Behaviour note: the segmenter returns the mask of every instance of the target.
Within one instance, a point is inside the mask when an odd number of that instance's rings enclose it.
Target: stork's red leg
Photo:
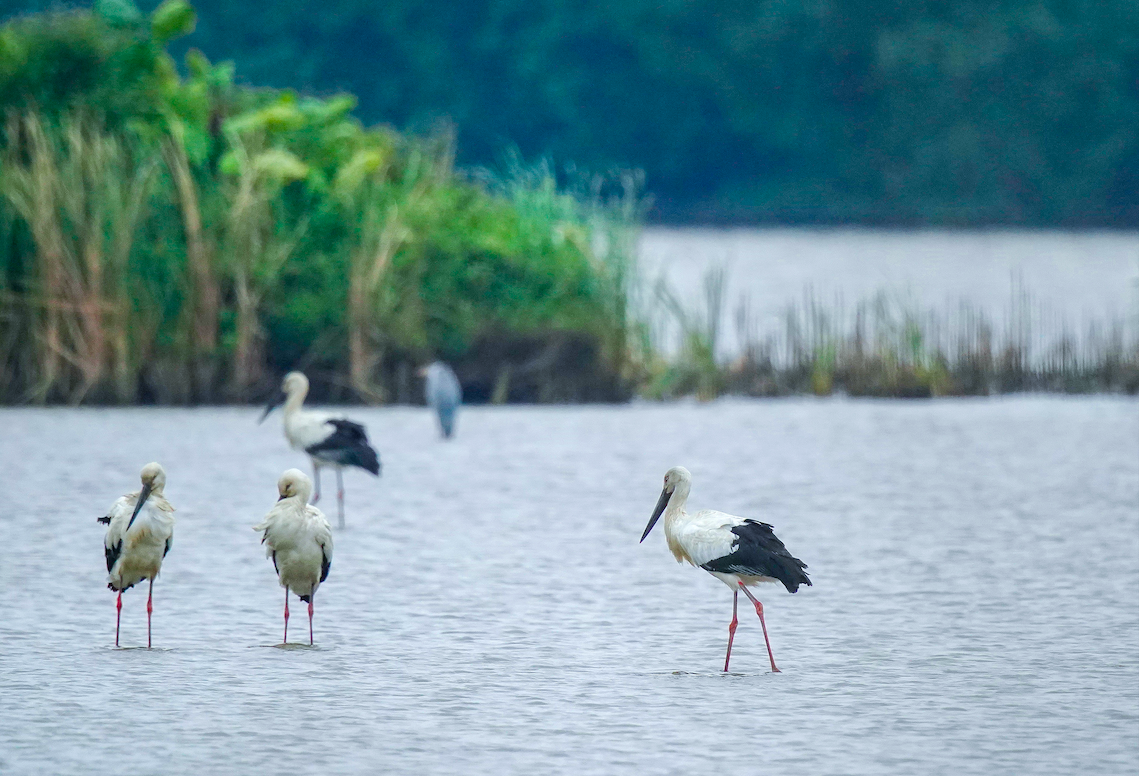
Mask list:
[[[148,649],[151,649],[151,617],[152,611],[153,577],[150,578],[149,591],[147,605],[148,629]]]
[[[780,672],[775,663],[765,623],[762,604],[741,584],[740,587],[753,603],[760,620],[770,661],[772,672]]]
[[[116,639],[115,643],[116,647],[119,647],[120,628],[122,603],[121,598],[122,592],[121,589],[118,593],[116,606],[117,610],[116,625]]]
[[[310,595],[310,599],[308,605],[308,610],[310,630],[310,647],[313,643],[313,609],[314,611],[313,600],[314,596]]]
[[[738,623],[737,613],[738,591],[733,591],[733,618],[729,626],[729,639],[723,672],[728,672],[731,652],[734,636]]]
[[[288,588],[286,585],[285,590],[284,617],[284,629],[283,644],[287,642],[287,630],[289,617],[288,596]]]

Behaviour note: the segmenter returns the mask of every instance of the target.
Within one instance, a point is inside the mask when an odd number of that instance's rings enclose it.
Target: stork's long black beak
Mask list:
[[[274,409],[284,403],[286,396],[283,390],[279,390],[275,396],[271,399],[258,422],[261,423],[265,420]]]
[[[140,492],[138,500],[130,521],[128,523],[127,530],[130,528],[142,507],[152,492],[152,485],[144,483]]]
[[[662,492],[646,528],[640,540],[641,543],[647,537],[667,506],[671,496],[671,494],[666,487]]]

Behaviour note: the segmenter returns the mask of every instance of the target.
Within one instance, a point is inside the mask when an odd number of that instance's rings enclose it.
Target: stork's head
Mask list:
[[[303,373],[298,371],[294,371],[287,374],[284,378],[280,389],[269,402],[259,422],[263,421],[275,408],[294,396],[298,396],[300,402],[306,397],[309,389],[309,381]]]
[[[690,484],[691,480],[691,473],[684,466],[677,466],[669,469],[664,478],[664,489],[670,494],[674,492],[679,485],[684,484]]]
[[[166,481],[166,474],[162,466],[156,462],[150,462],[143,467],[140,474],[141,482],[144,487],[148,487],[151,492],[161,494],[164,488]]]
[[[310,478],[300,470],[294,468],[285,471],[278,480],[279,501],[288,498],[297,498],[303,504],[307,503],[312,490],[312,484]]]
[[[286,395],[291,396],[295,394],[307,395],[309,388],[309,382],[306,376],[302,372],[296,371],[287,373],[282,382],[282,390]]]
[[[135,507],[127,527],[130,528],[145,503],[152,493],[156,493],[161,497],[166,481],[166,476],[163,468],[158,462],[152,462],[147,464],[141,469],[140,477],[142,486],[137,499]]]
[[[643,533],[640,541],[643,542],[667,507],[673,495],[678,489],[682,490],[682,498],[686,497],[691,480],[691,474],[687,469],[681,466],[677,466],[668,470],[664,478],[663,489],[646,528]]]

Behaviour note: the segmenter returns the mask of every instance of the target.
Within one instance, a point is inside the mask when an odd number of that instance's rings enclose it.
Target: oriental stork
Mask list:
[[[327,579],[332,561],[333,544],[330,525],[321,511],[307,502],[313,487],[308,477],[298,469],[289,469],[282,474],[278,482],[279,499],[275,506],[253,530],[262,532],[262,542],[266,547],[266,556],[272,559],[280,584],[285,590],[283,643],[287,643],[287,632],[289,615],[288,598],[290,589],[308,606],[311,645],[313,641],[313,601],[318,587]]]
[[[107,515],[96,519],[108,526],[104,541],[105,557],[108,574],[108,587],[117,592],[116,638],[115,645],[119,646],[122,600],[122,592],[145,579],[149,579],[149,591],[147,603],[147,649],[151,649],[151,624],[153,583],[172,544],[174,507],[164,498],[165,472],[160,464],[151,461],[141,469],[141,489],[123,496],[116,500]]]
[[[303,403],[309,389],[309,381],[302,372],[290,372],[283,380],[281,391],[269,404],[261,417],[261,422],[280,404],[284,404],[284,431],[290,446],[309,455],[313,469],[315,484],[314,505],[320,499],[320,469],[325,466],[333,467],[337,476],[338,522],[340,528],[344,528],[344,493],[342,470],[347,466],[357,467],[378,476],[381,469],[378,453],[370,446],[364,426],[345,418],[325,413],[303,410]]]
[[[644,541],[660,517],[664,514],[667,545],[678,562],[686,561],[707,571],[733,589],[733,618],[729,626],[729,638],[723,671],[727,673],[736,629],[738,592],[742,591],[753,603],[763,630],[772,672],[778,672],[769,641],[761,603],[747,588],[762,582],[781,582],[790,593],[795,593],[801,585],[812,585],[805,571],[807,565],[790,554],[768,524],[712,510],[704,510],[691,515],[684,510],[691,486],[691,474],[686,468],[677,466],[666,472],[663,490],[640,541]]]

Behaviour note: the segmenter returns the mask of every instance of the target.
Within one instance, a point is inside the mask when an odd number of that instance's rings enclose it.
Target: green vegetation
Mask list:
[[[582,2],[570,0],[391,0],[387,2],[278,0],[270,6],[245,0],[197,0],[203,21],[186,41],[216,60],[233,60],[243,81],[322,94],[343,89],[359,96],[362,118],[420,130],[447,119],[457,127],[460,164],[488,164],[511,142],[528,158],[570,160],[599,171],[615,165],[644,169],[657,206],[653,218],[702,222],[752,221],[913,224],[1139,225],[1139,19],[1134,0],[916,0],[868,3],[861,0],[738,0]],[[0,15],[52,7],[61,0],[0,0]]]
[[[419,137],[363,125],[352,116],[353,97],[303,98],[292,92],[238,86],[231,65],[216,65],[190,50],[182,76],[165,46],[194,28],[195,12],[184,0],[168,0],[146,17],[126,0],[102,0],[95,9],[18,18],[0,29],[0,103],[7,112],[0,144],[0,402],[194,402],[250,400],[264,392],[287,367],[307,369],[321,398],[382,401],[411,399],[415,365],[438,356],[457,363],[473,400],[612,400],[628,396],[633,375],[626,309],[638,181],[632,175],[580,180],[575,194],[558,189],[549,170],[512,165],[502,176],[475,179],[455,171],[452,138],[443,131]]]

